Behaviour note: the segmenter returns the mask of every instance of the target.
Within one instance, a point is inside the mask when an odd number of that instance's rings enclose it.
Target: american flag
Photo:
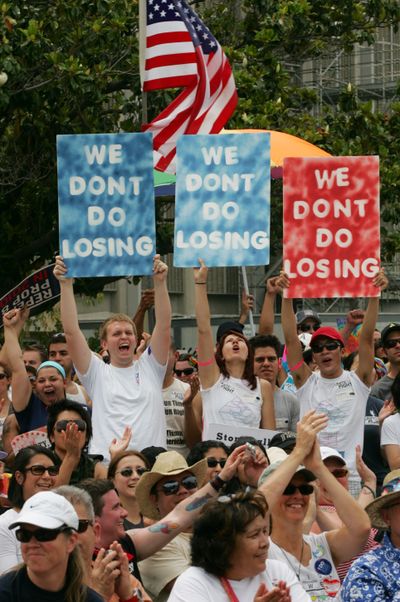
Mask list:
[[[232,114],[237,104],[237,94],[233,75],[227,59],[220,45],[197,15],[184,0],[146,0],[145,5],[146,40],[144,58],[143,91],[178,87],[185,88],[159,115],[142,129],[153,132],[154,152],[154,165],[157,170],[175,173],[176,140],[181,134],[207,134],[220,132]]]

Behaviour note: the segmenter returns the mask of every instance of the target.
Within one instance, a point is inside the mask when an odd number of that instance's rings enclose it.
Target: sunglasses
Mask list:
[[[50,476],[54,476],[58,475],[59,471],[59,466],[51,465],[53,466],[46,467],[42,465],[34,465],[26,468],[25,467],[24,472],[28,472],[29,471],[32,475],[37,476],[42,476],[46,471],[49,475]]]
[[[299,491],[301,495],[307,496],[312,494],[314,490],[313,486],[309,484],[302,484],[298,486],[297,486],[293,484],[289,484],[285,489],[282,494],[287,496],[292,495],[298,490]]]
[[[55,540],[59,534],[70,529],[67,527],[63,527],[56,529],[50,529],[40,528],[36,530],[32,531],[26,529],[22,527],[16,531],[16,539],[22,543],[29,543],[33,537],[39,542],[47,542]]]
[[[312,330],[316,331],[319,329],[319,325],[309,324],[303,324],[299,326],[300,331],[303,332],[308,332]]]
[[[86,431],[87,426],[85,421],[80,419],[75,419],[77,420],[61,420],[57,422],[55,426],[55,430],[58,432],[66,431],[68,424],[76,424],[78,428],[78,431],[82,432]]]
[[[222,469],[225,465],[227,460],[225,459],[218,460],[214,458],[207,458],[207,463],[208,467],[213,468],[214,468],[219,464]]]
[[[158,491],[162,491],[166,496],[175,495],[179,490],[180,486],[183,486],[185,489],[190,490],[197,488],[197,478],[193,475],[189,475],[185,477],[180,481],[174,480],[168,481],[162,484]]]
[[[134,469],[130,468],[126,468],[116,472],[115,475],[120,474],[124,477],[128,478],[132,476],[134,472],[140,476],[141,476],[145,473],[148,472],[148,469],[144,467],[138,467]]]
[[[389,349],[393,348],[397,346],[397,344],[400,344],[400,338],[394,338],[387,341],[386,342],[384,346],[385,348],[389,348]]]
[[[182,370],[176,369],[174,370],[175,374],[179,377],[183,374],[183,375],[188,376],[194,373],[194,368],[187,368]]]
[[[330,341],[332,342],[320,343],[314,343],[310,346],[313,352],[316,353],[320,353],[325,349],[329,351],[333,351],[339,347],[341,347],[341,346],[340,342],[336,341]]]
[[[348,470],[345,468],[338,468],[333,470],[332,469],[331,474],[336,478],[342,478],[347,476],[348,474]]]
[[[78,529],[77,531],[78,533],[82,533],[86,532],[89,526],[93,526],[93,520],[85,519],[79,519]]]

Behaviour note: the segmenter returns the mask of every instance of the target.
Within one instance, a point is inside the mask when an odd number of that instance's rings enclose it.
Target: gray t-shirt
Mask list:
[[[375,396],[384,401],[392,398],[391,392],[391,388],[394,381],[395,380],[387,375],[375,382],[371,389],[371,395]]]
[[[297,395],[289,391],[280,389],[274,389],[274,404],[276,423],[276,428],[275,430],[284,432],[288,431],[292,431],[296,432],[296,426],[299,419],[300,407]]]

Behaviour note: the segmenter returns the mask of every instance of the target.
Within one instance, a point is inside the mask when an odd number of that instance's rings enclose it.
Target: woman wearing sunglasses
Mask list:
[[[229,451],[226,445],[221,442],[212,440],[205,440],[197,443],[193,446],[186,459],[189,466],[190,466],[198,462],[204,458],[207,460],[207,467],[206,480],[211,480],[217,476],[224,467],[229,454]]]
[[[268,540],[269,525],[268,506],[262,493],[248,491],[220,497],[208,503],[194,526],[191,548],[192,565],[177,579],[168,602],[214,602],[218,601],[243,602],[311,602],[311,598],[307,595],[292,570],[282,562],[268,559],[269,538]]]
[[[38,445],[33,445],[20,450],[14,460],[14,471],[9,483],[8,498],[13,507],[0,516],[0,575],[20,562],[22,558],[20,544],[15,537],[9,530],[9,525],[16,520],[25,501],[35,494],[41,491],[48,491],[56,486],[56,480],[59,470],[54,454],[49,450]]]
[[[128,450],[117,453],[112,459],[108,468],[107,478],[112,480],[119,496],[121,504],[128,514],[124,521],[124,526],[125,530],[139,528],[146,526],[145,520],[140,510],[139,504],[136,498],[136,487],[142,475],[149,470],[150,467],[145,456],[138,451],[132,450]]]
[[[78,541],[77,531],[79,524],[78,517],[72,505],[62,496],[52,492],[39,492],[28,500],[15,521],[10,524],[10,529],[16,529],[13,535],[21,544],[23,564],[0,578],[0,600],[11,602],[99,602],[104,599],[85,585],[85,575],[81,556],[77,547]]]
[[[100,457],[92,459],[87,453],[87,447],[92,435],[92,426],[89,412],[80,404],[70,400],[64,399],[48,407],[47,433],[57,459],[60,463],[64,462],[63,473],[66,482],[73,485],[86,478],[105,478],[107,469],[100,461]]]
[[[198,364],[201,389],[202,409],[198,405],[194,407],[199,427],[205,434],[210,423],[235,425],[256,428],[275,429],[275,418],[272,386],[265,380],[259,379],[254,375],[253,354],[247,340],[242,333],[232,330],[225,332],[218,342],[214,354],[214,342],[210,320],[210,313],[207,292],[207,279],[208,269],[203,260],[199,259],[200,267],[194,270],[196,316],[198,337]]]

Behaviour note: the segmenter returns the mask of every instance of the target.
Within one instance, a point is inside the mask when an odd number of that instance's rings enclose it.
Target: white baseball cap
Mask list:
[[[347,465],[342,455],[336,449],[329,447],[325,446],[321,446],[320,449],[321,457],[323,461],[324,461],[329,458],[336,458],[340,460],[343,465]]]
[[[17,520],[10,525],[8,529],[12,529],[23,524],[28,524],[47,529],[57,529],[65,526],[75,530],[78,530],[79,521],[78,517],[71,503],[63,496],[50,491],[40,492],[34,495],[25,502],[19,515]]]

